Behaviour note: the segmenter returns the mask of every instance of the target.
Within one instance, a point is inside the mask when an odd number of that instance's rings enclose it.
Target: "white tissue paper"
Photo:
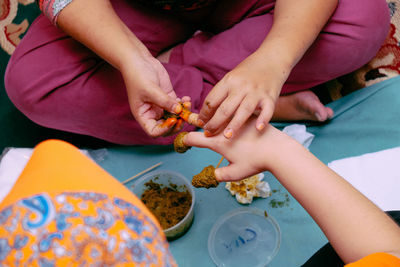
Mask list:
[[[334,161],[328,163],[328,166],[344,178],[379,207],[385,211],[394,210],[400,210],[400,147],[394,148],[347,158]]]
[[[254,197],[258,197],[265,198],[271,196],[271,190],[268,182],[262,180],[264,179],[264,173],[260,173],[247,178],[240,181],[230,182],[226,182],[225,187],[231,194],[233,196],[235,196],[237,201],[242,204],[248,204],[252,203]]]
[[[0,160],[0,202],[4,199],[11,190],[30,158],[33,152],[33,148],[6,148]],[[96,162],[100,162],[106,157],[107,153],[107,149],[98,149],[96,150],[80,150],[83,154],[87,156]]]
[[[297,124],[291,124],[293,125],[286,126],[282,131],[293,138],[301,144],[306,148],[308,149],[310,145],[314,138],[314,135],[306,131],[306,127],[305,125]]]

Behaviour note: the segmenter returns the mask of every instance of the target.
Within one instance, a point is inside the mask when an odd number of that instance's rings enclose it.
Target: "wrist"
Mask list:
[[[287,70],[287,77],[291,71],[301,58],[309,46],[300,38],[296,38],[288,34],[282,34],[282,30],[279,29],[283,26],[275,25],[273,27],[263,42],[257,50],[257,52],[261,54],[269,60],[271,60],[281,68]]]
[[[267,153],[268,156],[264,156],[264,165],[265,169],[269,171],[276,177],[284,170],[290,166],[296,165],[296,162],[305,150],[303,146],[295,140],[286,134],[279,130],[273,127],[273,131],[269,131],[268,135],[264,143],[268,152]]]
[[[147,51],[145,51],[137,47],[130,47],[132,48],[126,50],[125,52],[120,54],[118,62],[116,66],[115,66],[122,74],[136,72],[140,72],[143,68],[143,63],[146,62],[150,61],[154,59],[151,54]]]
[[[123,70],[127,70],[146,60],[146,58],[152,58],[152,56],[148,49],[144,45],[127,27],[124,26],[125,38],[123,38],[124,42],[120,42],[120,44],[116,50],[117,55],[115,63],[112,65],[122,72]]]

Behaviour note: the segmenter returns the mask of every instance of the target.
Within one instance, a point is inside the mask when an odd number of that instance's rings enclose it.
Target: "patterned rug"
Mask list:
[[[15,48],[19,43],[23,35],[28,28],[30,23],[37,17],[40,12],[34,0],[0,0],[0,40],[1,52],[0,57],[2,66],[7,63],[9,56],[14,52]]]
[[[343,96],[362,88],[396,76],[400,74],[400,0],[387,0],[388,6],[390,11],[391,19],[390,31],[384,43],[374,58],[361,68],[347,75],[338,78],[329,82],[325,85],[328,90],[331,101],[339,99]]]
[[[47,139],[61,139],[69,142],[79,147],[95,148],[106,147],[110,145],[106,142],[91,137],[58,131],[39,126],[28,119],[19,111],[15,107],[10,101],[4,89],[4,74],[9,58],[33,21],[40,13],[40,11],[34,0],[0,0],[0,77],[1,81],[0,86],[0,120],[1,124],[0,139],[0,155],[4,148],[9,147],[32,147],[36,145],[40,142]]]

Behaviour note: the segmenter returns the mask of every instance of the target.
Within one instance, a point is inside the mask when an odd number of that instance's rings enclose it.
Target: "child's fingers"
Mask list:
[[[235,181],[241,180],[255,174],[256,173],[253,173],[249,172],[248,168],[244,168],[244,167],[245,166],[233,163],[230,165],[216,169],[215,172],[216,179],[220,182]]]
[[[196,113],[191,113],[188,118],[188,123],[197,127],[202,128],[204,125],[200,123],[199,124],[198,116],[200,116]]]
[[[231,94],[233,95],[230,95],[220,104],[212,118],[210,119],[204,127],[205,130],[214,135],[215,134],[222,128],[222,126],[227,124],[232,116],[236,113],[235,112],[242,101],[244,96],[236,94]]]
[[[212,139],[212,138],[205,137],[203,132],[190,132],[184,137],[183,142],[184,144],[188,146],[192,146],[204,148],[209,148],[211,147],[213,142]]]
[[[258,99],[250,95],[247,95],[240,104],[239,108],[236,111],[234,116],[227,126],[224,131],[224,136],[229,139],[239,131],[239,128],[241,128],[253,113],[256,108],[258,103]]]
[[[205,99],[201,109],[199,113],[199,120],[201,120],[204,124],[208,122],[213,116],[217,109],[227,96],[227,90],[219,83],[217,83],[217,84],[209,93]]]

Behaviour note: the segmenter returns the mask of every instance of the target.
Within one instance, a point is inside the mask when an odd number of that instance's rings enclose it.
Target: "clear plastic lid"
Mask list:
[[[210,232],[208,242],[208,249],[210,256],[216,265],[220,267],[225,266],[229,267],[242,266],[250,267],[257,266],[266,266],[278,252],[280,245],[281,236],[279,226],[274,218],[269,215],[264,211],[253,208],[240,208],[225,214],[217,220]]]

